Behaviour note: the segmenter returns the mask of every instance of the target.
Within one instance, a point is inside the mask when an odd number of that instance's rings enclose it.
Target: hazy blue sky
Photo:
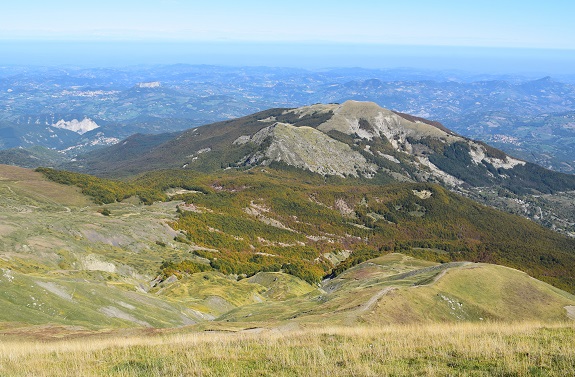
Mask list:
[[[317,45],[323,46],[322,55],[344,56],[351,46],[386,46],[414,46],[410,53],[421,58],[454,54],[453,46],[497,48],[491,51],[507,53],[507,48],[524,49],[550,49],[575,51],[575,0],[530,1],[526,0],[483,0],[479,1],[451,0],[417,0],[389,1],[356,0],[352,1],[320,0],[263,1],[249,0],[238,1],[218,0],[207,1],[155,0],[4,0],[0,6],[0,59],[31,58],[46,59],[51,48],[54,60],[58,55],[63,61],[70,52],[61,42],[74,42],[78,48],[76,55],[88,53],[83,42],[92,42],[91,50],[103,49],[104,44],[113,45],[119,59],[126,43],[132,43],[133,53],[144,58],[147,44],[170,42],[180,50],[185,42],[190,46],[203,45],[199,50],[216,55],[228,51],[232,45],[268,46],[263,49],[254,46],[252,51],[264,51],[271,48],[281,55],[282,46],[298,46],[301,58],[305,55],[304,50],[313,51]],[[413,51],[421,46],[448,46],[447,50],[429,55]],[[460,55],[469,60],[469,50],[461,50]],[[211,51],[204,42],[216,47]],[[41,53],[38,43],[47,50]],[[36,51],[27,50],[35,45]],[[174,49],[172,59],[177,58]]]
[[[526,0],[487,0],[475,1],[453,0],[405,0],[401,1],[369,0],[342,1],[326,0],[257,1],[253,0],[230,1],[226,0],[196,1],[172,0],[16,0],[3,2],[0,6],[0,39],[26,38],[37,39],[139,39],[182,40],[317,41],[394,44],[507,47],[558,48],[575,49],[575,2],[571,0],[530,1]]]

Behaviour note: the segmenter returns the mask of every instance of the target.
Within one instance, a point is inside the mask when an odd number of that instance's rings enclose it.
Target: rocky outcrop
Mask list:
[[[356,135],[361,138],[370,140],[376,137],[384,137],[392,144],[395,149],[402,150],[409,150],[407,138],[421,139],[427,137],[440,138],[448,142],[454,141],[462,138],[453,135],[427,123],[419,122],[414,122],[402,117],[391,111],[383,108],[372,102],[368,102],[346,101],[345,103],[338,105],[332,109],[334,116],[329,120],[317,128],[321,131],[326,132],[333,130],[350,135]]]
[[[297,127],[287,124],[278,122],[261,130],[252,136],[251,142],[265,146],[264,149],[246,157],[245,162],[251,165],[259,164],[268,165],[272,162],[280,162],[324,175],[349,176],[358,177],[359,175],[371,177],[377,170],[377,165],[368,162],[359,152],[353,150],[349,145],[331,138],[322,132],[310,127]]]
[[[82,134],[100,127],[98,124],[92,120],[88,118],[84,118],[84,119],[80,121],[76,119],[69,121],[60,120],[57,122],[51,125],[52,127],[69,130],[75,132],[79,134]]]

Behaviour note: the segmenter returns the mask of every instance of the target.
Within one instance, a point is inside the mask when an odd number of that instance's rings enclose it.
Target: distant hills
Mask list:
[[[52,68],[28,68],[7,70],[0,80],[0,101],[6,104],[0,111],[0,149],[39,146],[59,150],[69,159],[99,147],[113,144],[136,133],[178,132],[197,126],[244,116],[271,108],[295,108],[315,103],[342,103],[348,100],[375,102],[382,107],[438,121],[459,134],[494,145],[514,156],[558,171],[573,172],[575,150],[572,114],[575,110],[575,91],[572,78],[541,78],[466,74],[461,72],[439,72],[403,69],[394,70],[339,69],[316,71],[280,68],[252,67],[227,67],[177,65],[104,69]],[[83,134],[52,126],[75,121],[80,122],[87,117],[100,127]]]

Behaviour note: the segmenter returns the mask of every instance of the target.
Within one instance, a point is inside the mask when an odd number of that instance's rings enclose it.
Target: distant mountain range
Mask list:
[[[40,146],[60,151],[67,159],[105,145],[110,145],[133,134],[175,132],[218,121],[233,119],[271,108],[292,108],[317,103],[342,103],[348,100],[371,101],[386,108],[438,121],[459,134],[495,145],[513,156],[556,170],[566,172],[575,172],[575,130],[572,125],[575,109],[575,88],[571,81],[563,82],[547,77],[538,79],[508,76],[470,75],[458,72],[438,72],[411,70],[391,70],[337,69],[318,71],[278,68],[252,67],[225,67],[177,65],[118,69],[40,68],[0,69],[0,100],[4,104],[0,111],[0,149]],[[91,127],[75,129],[69,125],[82,123],[86,118],[91,122]],[[0,152],[0,162],[14,161],[12,153],[7,161]]]

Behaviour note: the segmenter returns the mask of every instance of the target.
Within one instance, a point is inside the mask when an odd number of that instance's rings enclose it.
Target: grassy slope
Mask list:
[[[458,264],[440,264],[392,254],[352,268],[322,286],[323,292],[295,277],[275,272],[261,272],[249,278],[240,280],[215,271],[194,274],[175,281],[167,280],[147,293],[135,293],[136,289],[149,288],[163,260],[180,261],[226,266],[225,261],[257,270],[279,261],[289,262],[302,268],[321,268],[330,264],[322,253],[345,255],[344,249],[356,249],[352,257],[365,255],[365,244],[373,252],[387,254],[376,249],[386,245],[412,253],[447,259],[464,259],[466,252],[426,247],[404,247],[406,242],[441,241],[443,246],[472,246],[476,243],[501,241],[511,232],[524,232],[523,238],[536,237],[554,247],[565,239],[512,216],[514,229],[483,234],[483,228],[472,228],[475,221],[490,232],[507,216],[451,194],[434,185],[396,185],[388,186],[344,185],[326,182],[311,174],[302,180],[302,175],[280,170],[223,173],[217,177],[193,173],[188,181],[170,172],[162,172],[140,177],[131,183],[149,186],[151,181],[165,188],[168,175],[178,183],[195,184],[204,191],[184,194],[180,197],[190,203],[181,218],[176,217],[176,201],[143,206],[130,201],[109,204],[110,217],[97,213],[103,206],[91,204],[73,188],[46,181],[41,175],[24,169],[2,167],[0,188],[6,192],[1,198],[3,225],[1,261],[3,289],[2,300],[7,309],[1,319],[7,321],[16,318],[31,325],[45,323],[105,326],[171,326],[218,317],[223,321],[236,321],[239,328],[253,324],[270,325],[279,321],[348,324],[366,321],[377,323],[434,320],[449,321],[489,319],[513,320],[517,318],[551,321],[565,317],[563,306],[574,304],[572,298],[516,271],[489,265],[469,270]],[[498,293],[495,297],[483,296],[469,288],[474,280]],[[182,243],[172,239],[178,233],[166,225],[166,221],[186,232]],[[428,284],[446,269],[450,270],[435,284],[414,289],[410,286]],[[463,304],[464,312],[452,311],[453,302]],[[422,200],[417,195],[428,189],[432,196]],[[394,223],[380,218],[393,211]]]
[[[23,325],[42,325],[49,324],[82,326],[88,328],[109,328],[141,326],[148,327],[170,327],[191,324],[200,320],[195,314],[176,302],[116,287],[112,284],[53,276],[26,275],[3,269],[0,278],[1,289],[0,300],[1,309],[0,322],[17,322]]]
[[[479,321],[517,321],[532,320],[559,321],[568,319],[565,306],[575,305],[574,296],[534,279],[519,271],[501,266],[463,262],[444,264],[435,264],[400,254],[391,254],[357,265],[337,277],[322,284],[322,292],[312,292],[304,296],[280,302],[269,302],[242,307],[222,316],[219,320],[228,321],[265,322],[269,317],[279,321],[294,320],[301,323],[348,325],[356,323],[386,324],[401,323]]]
[[[175,219],[177,202],[159,203],[149,206],[135,204],[132,200],[100,206],[94,204],[76,188],[48,181],[41,174],[25,169],[0,165],[0,188],[3,192],[0,202],[1,227],[0,280],[3,287],[0,291],[0,301],[5,309],[0,315],[0,322],[20,322],[24,324],[47,324],[78,325],[92,328],[136,326],[177,326],[211,318],[239,305],[301,294],[314,289],[297,278],[280,274],[277,282],[270,282],[269,274],[263,273],[248,280],[238,282],[219,273],[213,272],[191,276],[167,287],[161,285],[148,294],[136,290],[149,289],[151,280],[155,277],[163,260],[198,259],[192,253],[197,247],[172,240],[177,233],[166,224]],[[111,216],[103,216],[97,212],[103,208],[110,209]]]
[[[183,334],[181,329],[177,334],[117,334],[109,336],[46,342],[22,341],[7,341],[0,343],[0,374],[14,376],[176,376],[188,375],[209,376],[412,376],[416,375],[427,376],[467,375],[478,376],[566,376],[575,374],[575,330],[572,325],[542,325],[537,323],[503,324],[437,324],[421,326],[365,326],[340,328],[326,327],[296,331],[282,331],[278,329],[267,331],[252,330],[233,334],[221,332]]]
[[[120,273],[124,270],[126,276],[154,276],[162,259],[174,254],[189,253],[189,248],[179,247],[167,248],[157,245],[156,241],[171,242],[175,233],[165,223],[176,218],[175,203],[162,203],[152,206],[142,206],[129,201],[105,206],[111,211],[111,216],[103,216],[98,212],[105,207],[95,205],[75,188],[47,181],[41,174],[19,168],[0,166],[0,188],[3,194],[0,198],[1,215],[3,219],[0,245],[4,257],[0,262],[0,267],[12,268],[22,272],[45,272],[57,270],[73,272],[86,267],[93,260],[114,264],[113,273]]]
[[[566,320],[565,306],[573,305],[575,297],[546,284],[531,278],[519,271],[500,266],[483,264],[472,264],[446,271],[445,275],[434,284],[414,289],[404,289],[392,292],[389,296],[384,296],[375,309],[365,319],[370,322],[380,322],[382,318],[388,318],[388,323],[399,322],[488,320],[497,321],[518,321],[544,319],[548,321]]]
[[[15,167],[0,166],[0,215],[2,219],[0,227],[0,262],[2,287],[0,300],[4,309],[0,315],[0,321],[16,321],[28,324],[59,323],[96,327],[149,325],[162,327],[188,324],[195,321],[194,313],[187,313],[185,307],[165,299],[146,296],[135,292],[136,288],[154,277],[162,260],[183,253],[189,254],[189,249],[177,246],[168,248],[156,245],[157,240],[170,242],[175,232],[162,222],[175,215],[175,204],[150,206],[119,203],[109,206],[113,215],[106,217],[97,212],[103,207],[93,204],[75,188],[47,181],[41,174]]]

